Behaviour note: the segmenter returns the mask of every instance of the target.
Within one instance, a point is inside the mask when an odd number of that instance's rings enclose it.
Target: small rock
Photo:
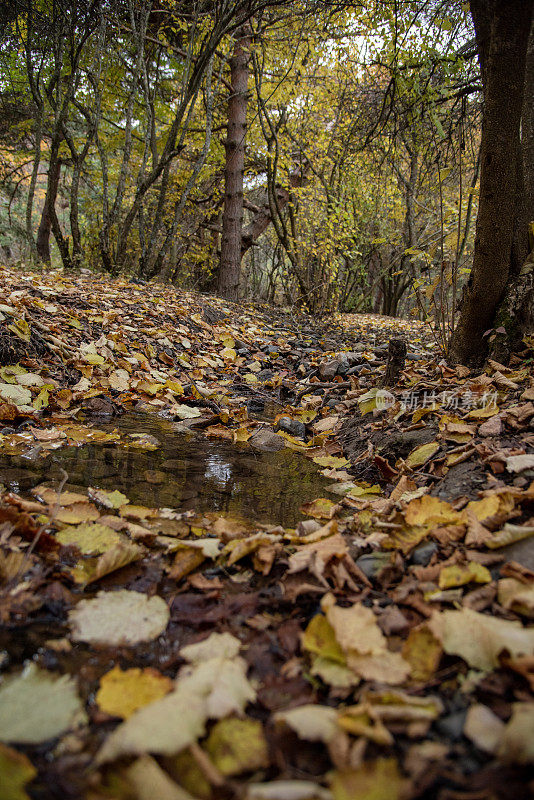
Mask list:
[[[440,734],[447,739],[454,741],[458,741],[462,737],[467,713],[467,708],[459,711],[456,711],[441,719],[437,722],[436,726]]]
[[[319,365],[319,375],[322,381],[332,381],[336,374],[337,374],[340,363],[339,359],[332,359],[327,361],[321,362]]]
[[[429,563],[434,553],[438,551],[438,546],[434,543],[425,543],[415,548],[412,554],[411,559],[412,563],[421,566],[427,566]]]
[[[368,578],[375,578],[382,569],[390,563],[391,557],[389,553],[369,553],[361,556],[355,562],[357,565]]]
[[[479,435],[486,437],[489,436],[497,436],[501,434],[503,427],[502,420],[499,415],[494,415],[496,416],[491,417],[479,426],[478,431]]]
[[[388,606],[379,617],[377,621],[379,626],[385,635],[399,634],[407,631],[409,627],[408,621],[397,606]]]
[[[271,380],[274,374],[273,370],[268,369],[264,369],[257,373],[258,380],[262,381],[266,381]]]
[[[249,440],[249,444],[255,449],[265,452],[275,452],[285,448],[285,442],[283,438],[267,428],[261,428],[255,432]]]
[[[293,419],[289,417],[283,417],[278,420],[274,430],[281,430],[291,435],[301,439],[305,438],[306,432],[306,427],[301,421]]]
[[[248,400],[247,405],[247,409],[249,413],[255,414],[262,413],[265,407],[265,402],[262,400],[253,398]]]

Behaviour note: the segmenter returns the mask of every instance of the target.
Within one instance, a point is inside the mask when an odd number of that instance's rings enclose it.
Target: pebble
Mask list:
[[[462,738],[467,713],[467,709],[453,712],[447,716],[442,718],[437,722],[436,727],[440,734],[446,738],[453,741],[457,741]]]
[[[434,553],[438,551],[438,546],[434,543],[425,543],[415,548],[412,554],[411,559],[412,563],[421,566],[427,566],[429,563]]]
[[[274,430],[281,430],[291,435],[301,439],[305,438],[306,432],[306,427],[301,421],[293,419],[289,417],[283,417],[278,420]]]

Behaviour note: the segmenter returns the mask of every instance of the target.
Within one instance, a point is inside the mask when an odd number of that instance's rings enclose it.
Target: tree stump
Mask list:
[[[407,346],[405,340],[401,338],[392,338],[389,342],[388,354],[385,374],[382,383],[382,387],[392,387],[397,383],[400,373],[404,369],[407,350]]]

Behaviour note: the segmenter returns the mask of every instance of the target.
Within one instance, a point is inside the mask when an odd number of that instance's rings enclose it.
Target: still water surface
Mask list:
[[[117,428],[122,434],[141,433],[153,435],[161,444],[156,450],[145,451],[114,444],[90,444],[77,447],[65,447],[52,452],[44,459],[29,460],[18,456],[0,456],[0,481],[10,490],[24,492],[41,482],[59,480],[61,466],[69,475],[69,487],[79,486],[121,490],[135,504],[238,514],[257,521],[293,526],[300,519],[299,508],[303,503],[325,495],[325,487],[331,482],[321,476],[316,465],[300,454],[287,448],[275,453],[255,451],[247,443],[235,444],[205,435],[179,432],[173,422],[152,414],[130,412],[110,422],[95,421],[94,427],[109,431]]]

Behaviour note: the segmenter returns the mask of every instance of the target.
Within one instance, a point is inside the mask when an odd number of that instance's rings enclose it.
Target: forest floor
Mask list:
[[[530,798],[534,792],[534,507],[534,353],[529,349],[508,367],[490,361],[480,373],[446,367],[424,325],[370,315],[342,315],[324,322],[262,306],[233,304],[156,284],[142,285],[90,275],[42,274],[1,269],[0,280],[0,664],[0,799],[162,800],[361,800]],[[407,364],[393,389],[381,390],[389,338],[402,336],[408,342]]]

